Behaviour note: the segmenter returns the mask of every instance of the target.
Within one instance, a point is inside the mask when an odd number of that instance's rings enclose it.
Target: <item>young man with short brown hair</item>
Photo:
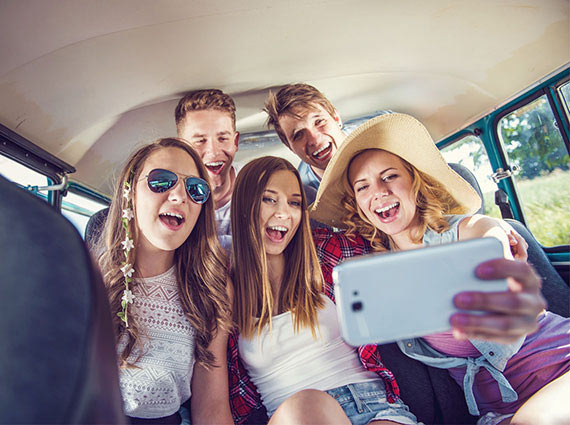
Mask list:
[[[239,134],[236,130],[235,104],[230,96],[218,89],[206,89],[189,92],[180,100],[175,110],[175,118],[178,136],[188,141],[197,152],[207,169],[212,187],[212,194],[216,208],[215,213],[219,237],[223,247],[228,251],[231,247],[230,208],[232,191],[238,170],[232,163],[238,148]]]

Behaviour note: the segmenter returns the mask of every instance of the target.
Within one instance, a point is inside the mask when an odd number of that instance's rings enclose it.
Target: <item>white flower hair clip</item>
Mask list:
[[[125,181],[123,191],[123,196],[126,200],[127,204],[126,208],[122,212],[122,218],[121,216],[122,225],[125,230],[125,239],[121,243],[123,251],[124,251],[125,259],[122,263],[121,271],[124,278],[124,285],[125,287],[121,301],[122,311],[118,312],[117,316],[124,322],[126,327],[128,327],[128,305],[133,303],[135,296],[129,288],[129,284],[133,281],[133,275],[135,271],[129,260],[130,252],[134,247],[134,242],[129,227],[129,221],[134,218],[134,213],[132,208],[131,191],[131,185],[129,181]]]

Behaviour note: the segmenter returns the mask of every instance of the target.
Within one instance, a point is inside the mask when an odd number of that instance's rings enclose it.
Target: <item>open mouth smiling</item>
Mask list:
[[[211,161],[213,162],[209,162],[205,163],[206,168],[211,172],[214,174],[219,174],[222,170],[224,167],[225,163],[222,161]]]
[[[283,241],[289,229],[283,226],[269,226],[267,227],[266,228],[266,233],[269,239],[273,242],[274,242],[278,243]]]
[[[385,206],[381,208],[378,208],[374,211],[378,216],[381,221],[388,221],[391,219],[395,218],[399,211],[400,202],[395,202],[393,203]]]
[[[311,156],[315,159],[321,161],[326,158],[331,154],[332,150],[332,143],[329,143],[323,147],[314,152],[313,152]]]
[[[163,213],[159,213],[159,217],[162,223],[166,225],[169,229],[173,230],[177,230],[181,227],[185,220],[184,216],[180,213],[168,212]]]

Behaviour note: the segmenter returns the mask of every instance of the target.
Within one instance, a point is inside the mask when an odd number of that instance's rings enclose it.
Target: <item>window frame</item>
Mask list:
[[[25,166],[47,177],[51,184],[61,184],[64,175],[76,172],[74,167],[59,159],[3,125],[0,123],[0,151],[4,156]],[[47,202],[59,211],[61,208],[62,196],[61,191],[48,191],[47,196]]]
[[[516,94],[509,100],[498,106],[492,111],[476,117],[462,128],[437,142],[438,149],[447,146],[467,134],[472,134],[477,136],[482,140],[494,173],[499,168],[505,169],[508,165],[504,149],[500,140],[498,124],[501,119],[513,111],[535,100],[542,95],[546,94],[557,124],[567,149],[570,153],[570,144],[568,140],[570,133],[570,125],[569,120],[563,110],[564,106],[558,88],[570,80],[570,62],[560,67],[552,73],[521,92]],[[522,212],[519,198],[511,178],[506,178],[498,182],[497,186],[506,192],[513,211],[514,218],[526,225]],[[570,245],[560,245],[551,247],[543,247],[545,251],[553,263],[565,263],[569,261],[570,257],[568,249]]]
[[[554,82],[548,82],[529,92],[521,98],[517,99],[506,107],[502,108],[493,115],[492,124],[492,135],[498,155],[502,164],[501,168],[511,170],[510,165],[507,160],[507,155],[505,151],[505,147],[501,141],[499,124],[501,120],[513,112],[532,103],[541,97],[545,95],[555,120],[568,154],[570,157],[570,143],[568,137],[568,123],[559,112],[558,108],[563,106],[559,94],[556,88],[564,83],[558,79]],[[507,178],[500,181],[497,185],[507,193],[514,217],[528,227],[523,208],[521,204],[521,199],[513,182],[512,178]],[[548,250],[569,245],[562,245],[551,247],[542,246]],[[568,77],[564,79],[568,82]]]

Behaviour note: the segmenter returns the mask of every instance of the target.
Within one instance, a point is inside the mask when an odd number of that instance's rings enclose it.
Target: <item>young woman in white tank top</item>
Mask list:
[[[270,424],[289,423],[320,423],[351,424],[383,423],[416,424],[416,419],[403,402],[389,390],[380,375],[392,375],[384,368],[380,374],[366,370],[362,365],[358,352],[341,339],[331,288],[325,288],[309,227],[306,200],[297,170],[285,159],[273,157],[263,157],[248,163],[237,177],[232,198],[231,221],[233,238],[231,272],[234,288],[234,317],[239,330],[239,352],[251,379],[255,383],[270,417]]]

